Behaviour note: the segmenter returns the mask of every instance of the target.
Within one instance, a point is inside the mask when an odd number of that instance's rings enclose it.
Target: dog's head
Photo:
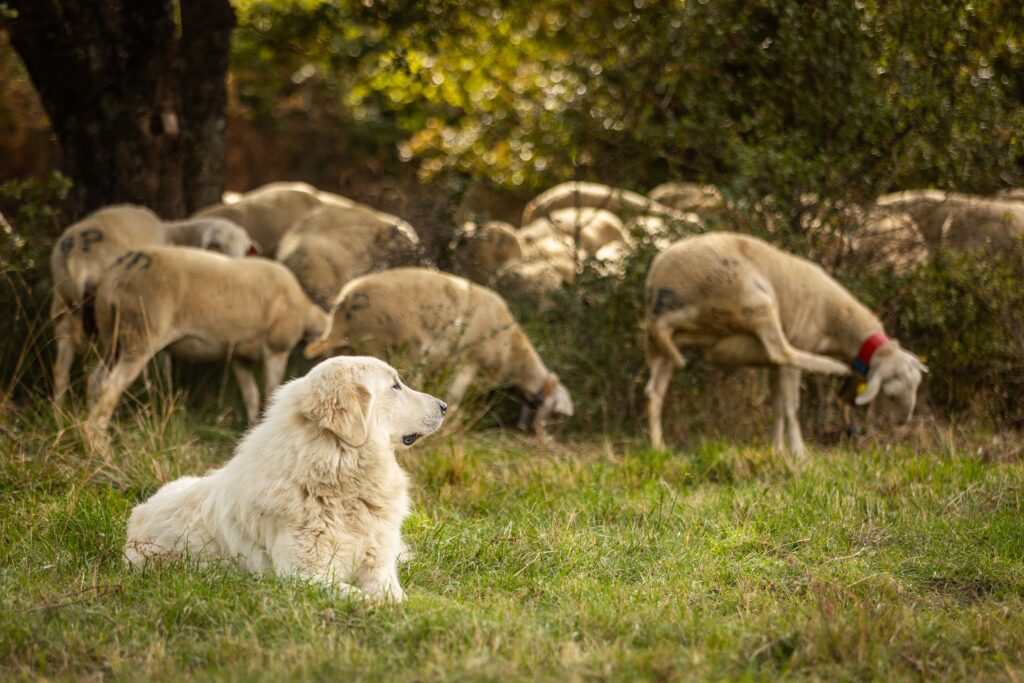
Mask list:
[[[302,415],[350,446],[359,448],[371,440],[386,440],[394,447],[409,447],[422,436],[432,433],[440,427],[447,407],[444,402],[427,394],[413,390],[402,383],[393,367],[375,358],[343,356],[324,361],[312,369],[304,379],[306,385],[301,400]]]

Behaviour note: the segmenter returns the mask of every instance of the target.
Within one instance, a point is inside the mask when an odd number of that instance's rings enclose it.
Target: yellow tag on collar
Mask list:
[[[865,393],[865,392],[867,388],[867,384],[865,383],[860,383],[857,387],[856,393],[859,395]]]

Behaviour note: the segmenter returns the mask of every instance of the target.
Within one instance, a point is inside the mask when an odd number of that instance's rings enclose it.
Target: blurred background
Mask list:
[[[452,237],[464,219],[517,221],[525,203],[542,190],[569,179],[596,181],[644,193],[662,182],[680,180],[716,186],[723,202],[701,214],[707,228],[748,231],[817,261],[884,317],[891,335],[929,360],[925,404],[937,419],[1003,427],[1024,423],[1024,294],[1020,243],[994,251],[937,252],[908,267],[849,246],[863,225],[860,207],[891,191],[931,188],[988,196],[1024,185],[1024,8],[1017,0],[807,3],[796,0],[512,1],[238,0],[159,2],[143,12],[106,0],[89,9],[44,0],[0,3],[0,266],[3,270],[0,311],[12,332],[0,341],[1,381],[13,406],[46,394],[48,253],[61,229],[90,210],[119,200],[148,204],[165,218],[180,217],[219,199],[222,190],[244,191],[273,180],[301,180],[396,214],[417,227],[429,261],[445,267]],[[652,252],[640,249],[617,279],[583,271],[545,313],[520,311],[546,359],[583,398],[575,429],[632,430],[642,423],[642,283]],[[696,368],[676,390],[693,393],[689,408],[670,420],[685,430],[708,414],[708,429],[741,429],[713,416],[736,401],[765,402],[761,375]],[[830,411],[811,404],[822,434],[829,430]]]

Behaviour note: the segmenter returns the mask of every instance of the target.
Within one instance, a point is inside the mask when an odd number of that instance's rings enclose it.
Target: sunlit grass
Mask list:
[[[495,431],[438,436],[402,456],[415,484],[415,510],[404,531],[415,556],[400,572],[410,600],[397,608],[349,604],[315,586],[227,569],[170,564],[140,572],[124,569],[120,556],[127,510],[165,481],[228,459],[239,425],[187,415],[173,404],[123,415],[107,454],[90,454],[77,434],[74,412],[55,418],[46,405],[28,409],[7,422],[0,450],[0,674],[9,678],[111,676],[142,680],[212,676],[236,679],[336,678],[365,680],[646,678],[669,679],[794,676],[803,678],[1010,677],[1024,673],[1024,537],[1021,520],[1024,467],[1019,460],[995,461],[956,448],[926,453],[904,448],[816,451],[801,461],[755,446],[705,442],[675,453],[649,451],[638,442],[608,438],[557,444]]]

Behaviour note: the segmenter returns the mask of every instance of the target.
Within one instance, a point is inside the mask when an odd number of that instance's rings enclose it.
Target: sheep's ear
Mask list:
[[[304,356],[308,359],[312,359],[322,355],[329,350],[329,343],[327,339],[322,338],[308,343],[304,350]]]
[[[303,407],[303,414],[309,419],[337,436],[340,440],[353,447],[361,447],[368,439],[368,426],[370,405],[372,401],[372,394],[365,385],[347,379],[338,380],[336,376],[321,378],[306,396]]]
[[[574,413],[574,405],[570,394],[564,385],[560,383],[555,387],[554,398],[554,408],[555,412],[571,417]]]
[[[881,374],[877,370],[870,373],[866,387],[864,391],[857,394],[855,401],[856,405],[864,405],[874,400],[880,390],[882,381]]]

